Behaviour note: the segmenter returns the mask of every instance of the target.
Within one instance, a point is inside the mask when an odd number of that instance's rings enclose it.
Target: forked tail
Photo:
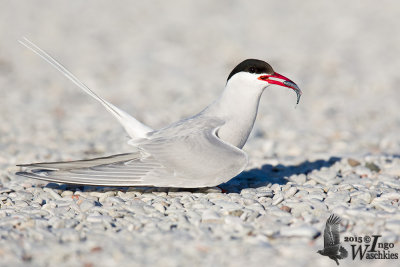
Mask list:
[[[47,53],[29,40],[25,37],[18,41],[20,43],[38,55],[46,61],[65,76],[77,86],[98,101],[119,121],[126,131],[131,138],[142,138],[147,135],[145,134],[154,130],[145,125],[124,111],[111,104],[100,97],[91,90],[82,82],[74,75]]]

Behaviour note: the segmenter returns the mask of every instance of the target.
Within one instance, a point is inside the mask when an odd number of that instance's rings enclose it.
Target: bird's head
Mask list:
[[[302,93],[300,89],[294,82],[282,75],[274,71],[272,67],[266,62],[261,60],[253,59],[247,59],[242,62],[235,67],[230,74],[227,79],[227,83],[235,83],[240,84],[247,87],[253,87],[262,91],[267,87],[274,84],[284,87],[289,88],[295,91],[297,95],[297,104],[299,101]]]
[[[322,250],[319,250],[316,252],[320,254],[323,255],[323,251]]]

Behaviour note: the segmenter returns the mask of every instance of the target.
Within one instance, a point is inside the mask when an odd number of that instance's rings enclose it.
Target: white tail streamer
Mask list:
[[[74,75],[61,64],[57,61],[51,56],[28,39],[24,37],[22,40],[18,40],[21,44],[29,49],[38,55],[46,61],[76,85],[99,102],[119,121],[126,131],[131,138],[141,138],[146,137],[147,133],[154,130],[145,125],[127,113],[101,98],[90,89]]]

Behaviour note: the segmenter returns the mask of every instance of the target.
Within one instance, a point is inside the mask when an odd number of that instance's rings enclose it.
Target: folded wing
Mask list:
[[[149,139],[143,139],[141,143],[136,144],[138,151],[133,153],[82,161],[49,163],[40,163],[25,165],[30,170],[17,174],[33,178],[56,182],[79,184],[113,186],[147,186],[170,187],[189,187],[187,188],[214,186],[227,181],[241,172],[247,164],[247,155],[241,150],[224,142],[216,136],[216,132],[223,122],[212,118],[194,118],[179,122],[167,128],[149,134]]]

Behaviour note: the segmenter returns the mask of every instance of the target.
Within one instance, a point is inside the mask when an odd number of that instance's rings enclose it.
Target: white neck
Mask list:
[[[223,140],[239,148],[242,148],[246,142],[255,122],[258,109],[259,101],[263,91],[268,84],[257,82],[252,84],[248,82],[248,77],[235,74],[239,77],[232,77],[228,82],[221,96],[212,104],[205,109],[201,114],[217,117],[225,121],[225,124],[218,130],[218,136]]]

